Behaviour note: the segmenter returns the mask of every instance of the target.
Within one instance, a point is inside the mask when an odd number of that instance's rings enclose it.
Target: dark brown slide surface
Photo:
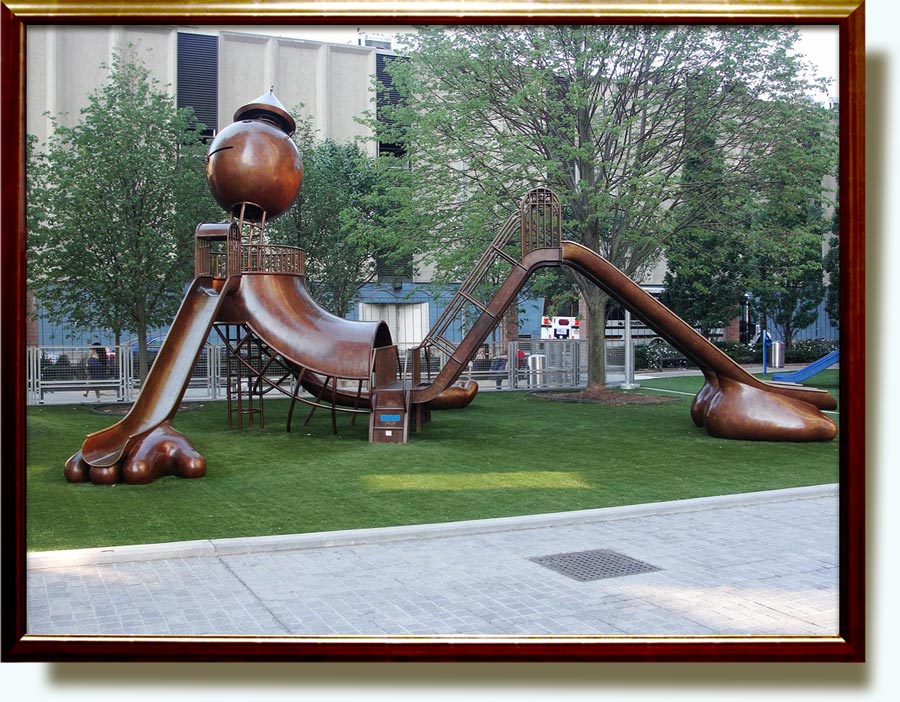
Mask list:
[[[82,446],[83,459],[91,466],[110,467],[121,458],[130,442],[155,428],[175,414],[197,358],[207,338],[225,292],[221,296],[213,289],[210,278],[197,278],[188,290],[163,344],[155,359],[137,399],[126,417],[110,427],[88,435]]]
[[[290,362],[321,375],[349,379],[368,379],[371,369],[372,348],[390,345],[392,337],[385,322],[369,322],[346,320],[329,313],[313,300],[306,289],[303,278],[295,274],[242,274],[240,286],[229,306],[230,310],[253,330],[264,342]]]

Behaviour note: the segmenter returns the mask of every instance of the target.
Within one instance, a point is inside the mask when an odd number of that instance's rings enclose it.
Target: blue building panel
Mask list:
[[[360,302],[375,304],[428,304],[430,324],[434,324],[451,301],[459,284],[451,284],[439,288],[431,284],[405,282],[396,290],[392,285],[366,284],[360,290]],[[114,346],[115,340],[112,333],[108,330],[80,326],[65,320],[51,321],[42,306],[37,320],[38,330],[38,343],[43,346],[87,346],[96,341],[106,346]],[[525,337],[540,338],[543,303],[543,298],[523,298],[518,299],[519,319],[519,335]],[[805,328],[794,333],[794,340],[820,339],[839,340],[839,328],[831,321],[823,302],[818,307],[816,320]],[[160,345],[168,332],[168,325],[148,330],[148,339],[152,345]],[[463,335],[459,324],[447,331],[448,341],[459,342]],[[780,331],[775,325],[770,325],[770,332],[774,340],[783,340]],[[122,343],[137,343],[133,332],[124,332]],[[358,306],[354,305],[346,318],[353,320],[360,319]],[[211,331],[206,343],[221,344],[221,340],[215,331]]]
[[[403,282],[396,290],[392,285],[386,285],[370,283],[361,287],[359,302],[369,304],[414,304],[429,303],[429,322],[433,325],[450,303],[460,284],[449,284],[439,287],[432,284]],[[529,299],[519,298],[519,332],[521,336],[540,337],[541,317],[543,306],[543,298]],[[463,334],[460,324],[454,324],[448,331],[446,335],[449,341],[456,342],[461,341]],[[358,306],[354,306],[347,319],[359,319]]]
[[[398,290],[391,285],[367,284],[360,289],[360,302],[374,304],[416,304],[427,303],[429,307],[429,320],[432,325],[451,301],[459,284],[451,284],[438,288],[430,284],[405,282]],[[55,322],[49,319],[45,309],[39,307],[38,328],[39,344],[43,346],[87,346],[96,341],[106,346],[112,346],[116,343],[113,334],[108,330],[78,326],[70,321],[62,320]],[[543,300],[519,298],[519,335],[540,338],[541,319]],[[160,345],[168,332],[168,326],[159,326],[148,331],[148,341],[153,345]],[[457,325],[448,332],[448,339],[455,342],[462,340],[462,329]],[[122,343],[137,343],[132,331],[122,334]],[[211,331],[206,343],[221,344],[221,340],[215,331]],[[346,318],[353,320],[359,319],[359,308],[355,304]]]

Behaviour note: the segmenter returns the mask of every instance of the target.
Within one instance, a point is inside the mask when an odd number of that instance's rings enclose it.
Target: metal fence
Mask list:
[[[105,361],[100,368],[90,369],[88,362],[92,350],[90,346],[29,346],[26,350],[26,400],[29,405],[87,402],[133,402],[141,388],[137,348],[133,345],[105,346]],[[225,397],[224,346],[206,345],[202,350],[192,371],[188,389],[190,396],[202,399],[221,399]],[[151,367],[160,346],[152,346],[147,350]]]
[[[133,345],[106,347],[106,362],[102,373],[89,370],[90,346],[31,346],[26,349],[26,396],[28,405],[109,402],[133,403],[141,387],[137,348]],[[470,362],[461,378],[476,380],[483,388],[508,390],[583,387],[587,381],[588,342],[584,340],[537,340],[524,339],[503,344],[486,344],[481,354]],[[226,399],[228,378],[225,346],[207,343],[201,351],[192,372],[185,397],[194,400]],[[607,383],[613,385],[624,382],[625,344],[621,341],[606,341]],[[431,359],[432,376],[438,372],[447,359],[438,355]],[[267,368],[267,375],[282,376],[286,370],[276,364]],[[148,349],[151,366],[159,350],[158,345]],[[401,367],[406,349],[401,347]]]
[[[481,387],[505,390],[528,389],[567,389],[583,387],[587,384],[589,342],[585,340],[557,339],[550,340],[534,339],[521,339],[503,344],[485,344],[482,350],[466,367],[461,377],[465,380],[471,379],[477,381]],[[606,345],[606,384],[618,385],[626,382],[625,355],[626,343],[621,340],[607,340]],[[433,349],[434,355],[430,360],[432,378],[448,360],[445,354]],[[401,344],[401,365],[407,349]],[[509,359],[517,359],[510,364]]]

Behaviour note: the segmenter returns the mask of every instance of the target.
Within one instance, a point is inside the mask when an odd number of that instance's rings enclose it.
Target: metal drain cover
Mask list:
[[[556,571],[564,575],[579,581],[590,581],[649,572],[658,571],[660,568],[617,552],[606,549],[598,549],[578,552],[555,554],[530,558],[529,560]]]

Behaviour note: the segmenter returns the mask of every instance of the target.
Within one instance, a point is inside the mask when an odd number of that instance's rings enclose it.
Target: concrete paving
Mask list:
[[[370,636],[715,635],[832,636],[838,633],[838,487],[830,485],[529,517],[381,529],[28,554],[27,628],[29,634],[138,636],[229,635]],[[581,582],[538,563],[535,557],[607,550],[620,570],[590,572],[608,577]],[[623,557],[637,560],[656,569],[629,575]]]

